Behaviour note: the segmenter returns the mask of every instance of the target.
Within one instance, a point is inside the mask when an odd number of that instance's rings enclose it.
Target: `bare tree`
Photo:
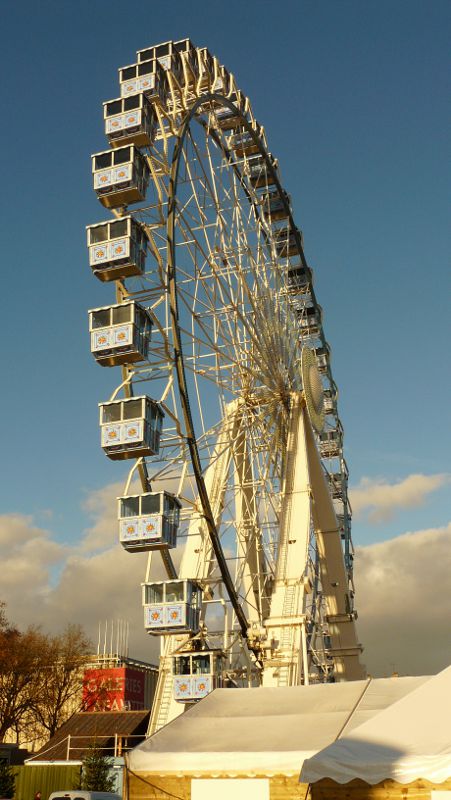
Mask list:
[[[29,713],[32,707],[42,671],[42,657],[45,652],[45,638],[38,629],[30,627],[22,633],[16,628],[9,626],[5,620],[0,631],[0,742],[3,742],[8,731],[17,728]]]
[[[47,654],[45,666],[41,674],[41,679],[39,691],[32,705],[33,714],[36,720],[51,738],[56,731],[75,711],[79,711],[82,705],[83,667],[91,650],[91,643],[81,627],[70,623],[61,635],[47,637]]]
[[[40,738],[53,736],[59,726],[82,707],[83,665],[87,660],[90,649],[90,643],[80,626],[69,624],[61,635],[43,634],[39,628],[30,627],[23,632],[8,623],[4,610],[4,604],[0,602],[0,743],[4,741],[6,734],[15,730],[17,739],[32,741]]]

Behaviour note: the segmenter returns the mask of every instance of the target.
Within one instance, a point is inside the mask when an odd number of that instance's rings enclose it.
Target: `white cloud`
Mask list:
[[[117,544],[118,528],[117,497],[123,495],[124,486],[122,482],[116,482],[88,493],[82,505],[83,509],[91,519],[91,526],[84,531],[79,546],[80,552],[88,552],[111,547]],[[134,485],[129,492],[132,493],[136,490]]]
[[[382,479],[372,479],[364,477],[358,486],[350,489],[350,501],[356,517],[366,514],[369,521],[376,524],[380,523],[392,518],[398,510],[418,507],[424,504],[428,495],[451,483],[451,475],[446,473],[433,475],[413,474],[398,482],[392,484]]]
[[[62,620],[79,622],[83,625],[97,647],[98,628],[100,622],[103,630],[106,622],[110,628],[111,620],[128,620],[130,627],[130,655],[141,659],[154,661],[158,650],[144,630],[141,600],[141,584],[145,576],[147,554],[128,554],[117,544],[93,555],[73,554],[69,556],[61,573],[59,582],[49,596],[42,610],[46,627],[56,628]]]
[[[20,607],[27,603],[27,595],[31,592],[34,598],[43,598],[48,591],[51,568],[60,562],[67,552],[65,546],[54,541],[49,531],[34,525],[31,517],[19,514],[0,515],[0,545],[1,559],[2,595],[0,599],[8,601],[11,596],[17,601]]]
[[[144,632],[141,599],[141,583],[146,576],[147,554],[129,554],[119,546],[116,498],[123,490],[123,484],[112,484],[88,494],[83,506],[92,520],[91,526],[84,531],[79,542],[72,546],[59,544],[50,531],[34,526],[32,518],[20,514],[0,515],[0,559],[2,563],[2,582],[0,599],[7,603],[6,613],[9,620],[21,627],[38,623],[47,631],[60,631],[68,622],[81,623],[97,648],[99,622],[103,625],[117,619],[128,620],[130,627],[130,655],[145,660],[158,661],[158,642]],[[159,555],[155,553],[152,576],[159,580],[164,577]],[[54,578],[55,570],[58,575],[56,584]]]
[[[355,567],[356,589],[356,605],[359,613],[358,632],[365,649],[363,658],[371,675],[388,675],[395,669],[403,674],[433,674],[451,663],[451,597],[450,586],[451,564],[451,523],[444,527],[407,533],[390,540],[357,549]]]
[[[122,485],[112,484],[87,496],[84,506],[92,521],[75,546],[59,544],[49,531],[34,524],[32,518],[17,514],[0,516],[0,558],[2,562],[2,584],[0,599],[6,600],[8,618],[19,625],[42,624],[45,631],[59,631],[69,622],[81,623],[97,646],[99,622],[110,625],[111,620],[128,620],[130,627],[130,656],[158,663],[159,640],[144,633],[140,585],[145,577],[147,554],[127,554],[118,543],[115,497],[122,493]],[[387,675],[395,668],[403,674],[434,673],[451,662],[449,623],[451,616],[451,594],[449,590],[451,570],[451,523],[446,527],[407,533],[388,541],[360,548],[356,552],[356,605],[359,612],[358,633],[365,648],[364,659],[371,675]],[[154,557],[155,579],[165,578],[157,552]],[[55,584],[55,570],[59,577]]]

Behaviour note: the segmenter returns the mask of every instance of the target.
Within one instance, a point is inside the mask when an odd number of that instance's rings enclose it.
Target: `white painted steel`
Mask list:
[[[146,199],[130,216],[147,234],[147,256],[142,275],[116,273],[116,303],[137,299],[147,310],[152,322],[152,339],[147,363],[122,366],[122,380],[113,398],[122,390],[127,398],[145,392],[159,403],[166,418],[158,454],[138,460],[127,478],[127,493],[133,476],[139,475],[142,491],[176,491],[183,505],[179,540],[183,549],[177,570],[167,551],[160,550],[167,576],[200,580],[204,593],[200,632],[193,637],[167,634],[162,641],[160,676],[150,727],[152,733],[183,710],[172,695],[171,657],[187,647],[220,648],[228,654],[224,679],[238,685],[287,685],[361,676],[348,570],[344,566],[340,534],[324,472],[329,468],[343,476],[341,502],[349,568],[350,542],[345,463],[329,356],[321,363],[321,386],[328,392],[322,448],[340,463],[321,460],[306,411],[300,364],[302,347],[329,354],[322,327],[322,316],[303,251],[301,233],[294,225],[288,198],[281,186],[277,160],[268,152],[264,131],[254,119],[248,99],[241,94],[233,77],[204,49],[179,52],[170,42],[167,56],[140,50],[132,83],[121,70],[122,91],[131,94],[144,90],[135,80],[142,57],[157,58],[165,71],[157,70],[160,91],[152,96],[152,110],[158,122],[154,142],[139,152],[151,177]],[[217,567],[222,553],[233,582],[227,597],[225,571]],[[203,479],[211,511],[210,523],[199,487]],[[211,525],[216,530],[221,553],[213,551]],[[156,558],[149,565],[146,581],[151,580]],[[128,212],[126,208],[113,208],[117,218]],[[182,362],[186,381],[182,386],[179,367]],[[292,275],[299,272],[303,279],[296,285]],[[250,627],[243,631],[242,618]]]

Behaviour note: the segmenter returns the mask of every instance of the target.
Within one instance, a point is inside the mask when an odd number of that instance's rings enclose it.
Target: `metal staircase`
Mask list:
[[[159,675],[147,735],[150,736],[162,727],[167,724],[169,716],[170,707],[172,702],[173,686],[172,661],[172,653],[176,646],[177,642],[175,637],[168,637],[165,642],[165,652],[160,658]]]

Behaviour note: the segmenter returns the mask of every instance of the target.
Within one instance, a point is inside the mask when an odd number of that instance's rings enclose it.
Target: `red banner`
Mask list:
[[[83,682],[83,711],[111,711],[140,710],[144,709],[144,686],[145,676],[144,672],[126,667],[104,669],[91,669],[85,671]]]

